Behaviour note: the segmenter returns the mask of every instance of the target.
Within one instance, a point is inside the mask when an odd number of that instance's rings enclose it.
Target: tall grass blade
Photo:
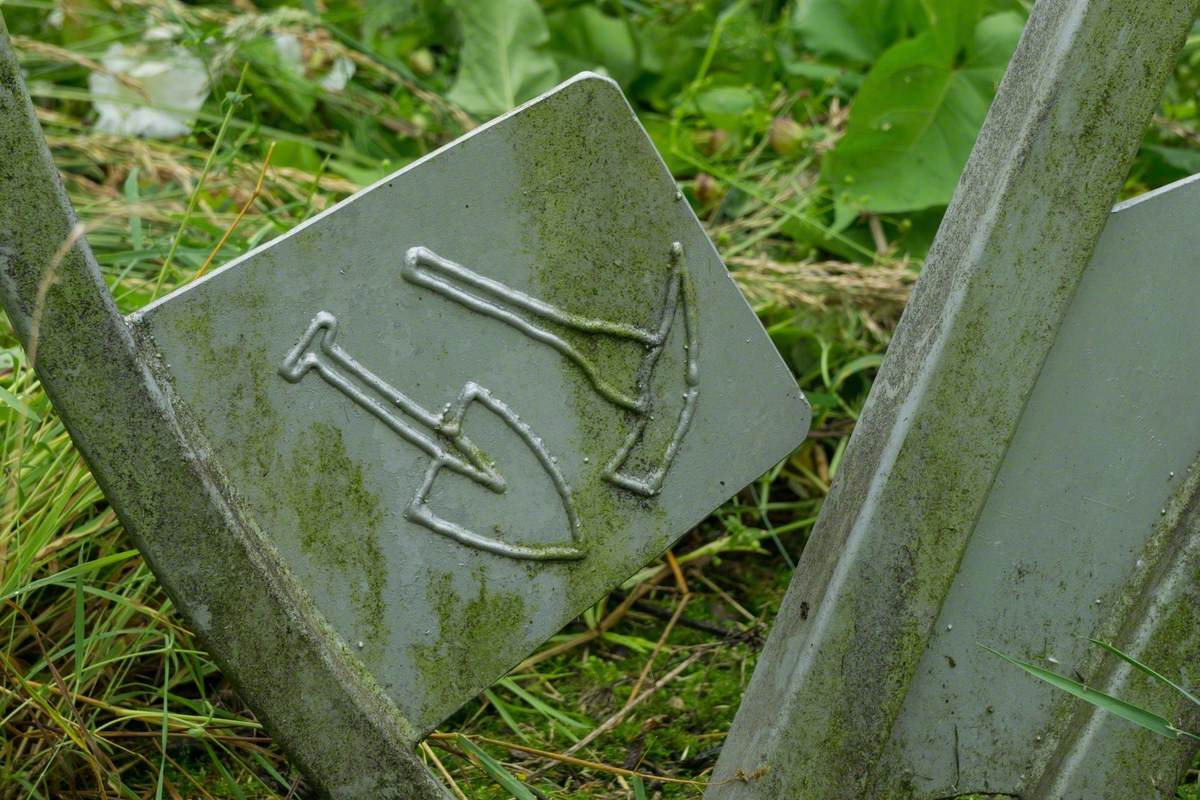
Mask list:
[[[7,406],[28,419],[34,422],[40,422],[41,418],[35,411],[16,395],[6,388],[0,385],[0,402]]]
[[[456,742],[469,754],[478,761],[480,765],[496,783],[511,794],[518,800],[537,800],[534,796],[522,782],[510,773],[498,762],[493,759],[483,750],[463,735],[459,735]]]
[[[1183,737],[1199,738],[1192,734],[1174,727],[1168,720],[1154,713],[1136,706],[1035,665],[1015,659],[983,644],[986,650],[1019,667],[1031,675],[1098,708],[1127,720],[1147,730],[1169,739],[1177,740]]]
[[[1175,690],[1193,704],[1200,707],[1200,699],[1177,684],[1110,644],[1096,639],[1088,639],[1094,644],[1111,653],[1145,674]]]

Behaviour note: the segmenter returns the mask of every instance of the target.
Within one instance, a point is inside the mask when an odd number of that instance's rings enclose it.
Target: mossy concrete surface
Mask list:
[[[1059,712],[1049,690],[1015,675],[998,677],[997,686],[1019,686],[993,707],[1010,709],[1009,727],[992,720],[980,692],[956,693],[968,668],[977,687],[1006,666],[977,657],[971,636],[1015,631],[1018,657],[1056,658],[1057,647],[1081,650],[1071,634],[1129,631],[1142,610],[1166,603],[1147,618],[1150,626],[1188,625],[1195,573],[1162,584],[1185,561],[1169,557],[1159,572],[1146,572],[1138,557],[1158,535],[1176,543],[1165,550],[1182,554],[1195,529],[1157,532],[1158,508],[1129,530],[1108,519],[1108,550],[1087,546],[1055,558],[1063,542],[1038,541],[1030,531],[1060,530],[1089,545],[1082,505],[1055,522],[1058,498],[1011,515],[985,532],[980,517],[1005,485],[1002,470],[1120,187],[1196,11],[1196,2],[1126,0],[1043,0],[1037,4],[882,367],[722,754],[708,797],[713,800],[947,797],[974,792],[1000,792],[1028,798],[1128,798],[1130,785],[1167,787],[1190,755],[1185,747],[1142,748],[1118,759],[1122,777],[1080,793],[1071,772],[1097,755],[1102,741],[1118,752],[1140,740],[1106,726],[1103,737],[1089,738],[1074,704]],[[1082,440],[1061,481],[1097,471],[1107,430],[1142,425],[1114,388],[1109,417]],[[1138,496],[1139,502],[1169,495],[1168,471],[1184,470],[1200,445],[1181,436],[1168,451],[1147,436],[1144,444],[1165,462],[1154,492]],[[954,592],[980,592],[976,606],[992,604],[1008,626],[973,628]],[[1086,497],[1127,511],[1128,476],[1108,474]],[[1148,303],[1113,320],[1152,317],[1169,284],[1150,297],[1129,295],[1132,280],[1109,304]],[[1195,652],[1167,647],[1160,668],[1171,675],[1194,669]],[[1080,373],[1109,361],[1086,358],[1066,366]],[[1032,648],[1026,635],[1037,620],[1048,627]],[[1074,407],[1057,408],[1062,428],[1070,428]],[[1136,384],[1137,362],[1117,378]],[[1038,565],[1038,574],[1022,574],[1021,561]],[[1042,466],[1063,454],[1047,450]],[[1120,341],[1119,322],[1107,335]]]
[[[0,17],[0,290],[5,308],[47,392],[124,525],[174,601],[247,701],[321,791],[335,798],[439,798],[447,796],[414,755],[412,728],[335,635],[237,506],[203,451],[198,451],[170,391],[114,306],[76,221],[42,137],[3,23]]]

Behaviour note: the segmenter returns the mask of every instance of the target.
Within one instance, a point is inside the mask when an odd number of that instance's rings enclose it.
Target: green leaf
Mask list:
[[[926,17],[924,21],[941,51],[952,59],[956,58],[960,50],[969,45],[976,27],[983,15],[984,7],[984,0],[922,0],[922,9]],[[924,26],[918,26],[919,31]]]
[[[245,77],[246,85],[257,100],[265,102],[280,112],[292,123],[301,128],[311,121],[311,116],[315,107],[318,93],[316,85],[305,77],[302,66],[291,62],[282,53],[275,40],[260,36],[242,45],[238,55],[251,66]]]
[[[46,586],[64,584],[77,576],[99,571],[109,566],[120,563],[138,555],[138,551],[131,549],[115,553],[64,569],[52,575],[32,581],[13,590],[0,594],[0,602],[4,601],[23,594],[27,594]]]
[[[468,738],[460,734],[456,740],[462,749],[479,761],[480,765],[496,783],[518,800],[537,800],[523,783],[506,770],[500,763],[495,760]]]
[[[40,422],[40,416],[29,406],[22,400],[8,389],[0,385],[0,402],[11,408],[18,413],[34,422]]]
[[[697,109],[713,127],[728,130],[738,129],[742,120],[755,111],[760,105],[758,93],[754,90],[738,86],[716,86],[700,92],[695,99]]]
[[[459,70],[448,98],[470,113],[482,116],[493,116],[503,113],[551,88],[559,79],[558,67],[543,47],[550,38],[544,15],[534,0],[459,0],[455,8],[464,34]]]
[[[548,21],[551,34],[551,49],[563,75],[571,75],[581,71],[592,70],[602,71],[624,86],[632,83],[639,74],[637,47],[630,26],[624,21],[605,14],[594,5],[578,5],[549,16]]]
[[[847,379],[860,372],[877,369],[882,365],[883,358],[882,354],[867,354],[851,361],[840,368],[832,381],[832,390],[838,390]]]
[[[866,63],[874,61],[882,52],[907,35],[914,10],[920,7],[913,0],[795,0],[792,12],[792,27],[800,36],[805,46],[818,53],[838,55],[857,62]]]
[[[350,11],[345,15],[352,19],[357,16],[360,20],[361,42],[375,55],[393,61],[402,61],[414,51],[432,41],[436,41],[444,28],[449,35],[455,28],[452,10],[449,5],[438,0],[362,0],[360,15]]]
[[[1194,705],[1200,706],[1200,699],[1182,687],[1109,643],[1094,639],[1090,639],[1089,641],[1121,659],[1135,668],[1159,682],[1173,689]]]
[[[530,737],[521,729],[507,703],[502,702],[491,690],[485,690],[484,695],[495,709],[500,717],[514,734],[524,741],[528,742]]]
[[[1168,167],[1186,176],[1200,172],[1200,152],[1190,148],[1165,146],[1161,145],[1149,145],[1143,148],[1143,155],[1149,155],[1159,158]],[[1142,161],[1150,160],[1143,157]]]
[[[1019,667],[1035,677],[1092,705],[1129,721],[1143,728],[1166,738],[1177,740],[1184,736],[1191,738],[1192,735],[1173,726],[1163,717],[1045,669],[1013,658],[984,645],[986,650]]]
[[[509,678],[500,679],[498,684],[519,697],[541,714],[557,721],[567,728],[586,732],[589,726],[579,720],[575,719],[564,712],[555,708],[523,688],[516,681]]]
[[[930,31],[896,45],[882,55],[864,81],[852,108],[845,135],[824,161],[822,171],[840,208],[883,213],[911,211],[948,204],[1025,22],[1019,13],[1004,13],[983,18],[976,27],[961,61]]]

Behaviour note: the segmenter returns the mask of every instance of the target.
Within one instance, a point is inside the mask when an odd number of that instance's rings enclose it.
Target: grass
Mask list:
[[[846,92],[833,82],[814,90],[751,74],[763,99],[762,114],[729,134],[689,108],[688,99],[706,84],[730,26],[692,29],[675,2],[602,4],[686,31],[699,55],[660,102],[647,88],[638,107],[732,271],[814,404],[813,433],[797,452],[684,537],[669,559],[649,566],[451,719],[421,750],[465,798],[521,797],[519,788],[504,788],[505,773],[521,778],[534,798],[693,798],[728,729],[760,648],[913,281],[936,213],[868,218],[830,239],[828,205],[818,179],[819,161],[844,128]],[[49,144],[117,302],[127,312],[293,226],[366,184],[462,134],[475,120],[447,100],[456,58],[434,23],[400,31],[393,49],[358,40],[354,4],[331,3],[319,17],[288,8],[257,10],[244,0],[199,6],[99,0],[68,5],[58,21],[55,4],[22,0],[3,4]],[[4,512],[0,520],[0,798],[266,798],[307,796],[305,786],[200,648],[128,541],[29,368],[7,327],[0,335],[0,443]],[[98,133],[86,88],[87,71],[111,43],[137,41],[147,29],[171,24],[186,45],[210,54],[214,89],[191,136],[165,142]],[[317,91],[280,67],[267,33],[294,34],[314,76],[344,58],[357,67],[353,80],[341,92]],[[1194,102],[1168,100],[1153,134],[1156,147],[1187,153],[1197,140]],[[1161,156],[1147,150],[1129,184],[1130,194],[1171,178]],[[770,139],[774,116],[801,120],[802,142],[785,149]],[[1177,79],[1186,90],[1193,66],[1185,59]],[[1193,774],[1179,796],[1199,799]],[[795,227],[829,239],[821,249]]]

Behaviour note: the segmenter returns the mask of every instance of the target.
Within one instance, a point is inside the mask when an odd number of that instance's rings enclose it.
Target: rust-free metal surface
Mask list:
[[[808,405],[614,82],[584,73],[134,316],[136,333],[159,360],[206,456],[236,497],[238,507],[418,733],[431,729],[739,489],[788,455],[808,431]]]
[[[745,303],[615,84],[584,74],[127,320],[120,318],[66,200],[21,81],[6,34],[0,27],[0,267],[4,305],[46,389],[119,516],[172,598],[248,701],[321,792],[334,798],[434,798],[446,795],[412,752],[418,737],[799,443],[808,428],[809,408],[753,313]]]
[[[46,390],[121,521],[172,598],[247,701],[321,793],[340,799],[432,800],[448,796],[412,752],[413,730],[384,692],[359,667],[300,586],[266,548],[188,432],[152,358],[134,342],[130,330],[117,311],[64,192],[22,83],[21,74],[0,16],[0,299]]]

